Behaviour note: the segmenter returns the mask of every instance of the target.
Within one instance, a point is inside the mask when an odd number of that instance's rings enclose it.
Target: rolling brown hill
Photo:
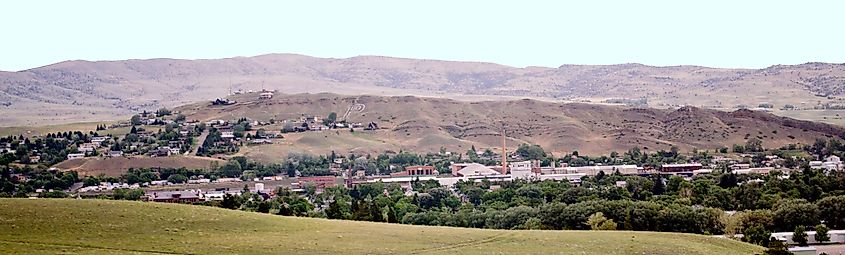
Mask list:
[[[557,68],[534,67],[518,68],[489,63],[424,60],[369,56],[342,59],[320,58],[288,54],[271,54],[262,56],[204,60],[157,59],[113,61],[69,61],[18,72],[0,72],[0,106],[5,114],[0,117],[0,126],[37,125],[124,118],[134,112],[178,105],[225,96],[232,90],[276,89],[285,93],[305,93],[328,92],[350,95],[405,95],[432,96],[474,101],[513,97],[574,101],[616,99],[645,99],[650,107],[667,107],[681,105],[728,109],[743,105],[754,107],[762,103],[772,103],[776,109],[788,104],[801,108],[810,108],[823,104],[845,105],[845,64],[810,63],[790,66],[774,66],[763,69],[725,69],[690,66],[656,67],[636,64],[598,66],[564,65]]]
[[[738,110],[729,112],[691,107],[672,109],[637,108],[622,106],[575,103],[557,103],[530,99],[469,102],[442,98],[402,96],[348,96],[324,93],[316,94],[280,95],[268,100],[258,100],[256,93],[233,96],[238,104],[223,106],[213,106],[206,102],[183,106],[175,109],[191,118],[200,120],[248,118],[261,121],[298,119],[302,116],[325,116],[334,111],[341,117],[351,108],[346,120],[352,122],[377,122],[383,129],[375,131],[329,131],[288,134],[284,142],[245,148],[244,153],[259,158],[270,159],[291,151],[322,153],[333,151],[379,152],[389,150],[438,151],[441,146],[453,151],[464,151],[473,145],[480,148],[500,147],[502,128],[508,138],[509,147],[524,143],[538,144],[552,151],[559,153],[577,150],[582,153],[601,154],[638,147],[653,151],[677,145],[683,150],[700,149],[713,149],[734,144],[744,144],[748,138],[757,137],[767,148],[792,143],[812,143],[816,138],[839,137],[845,135],[845,128],[837,126],[776,116],[769,113],[747,110]],[[265,127],[272,131],[278,131],[282,124]]]

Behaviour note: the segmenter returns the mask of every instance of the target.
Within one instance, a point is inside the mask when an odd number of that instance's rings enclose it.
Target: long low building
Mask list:
[[[666,172],[670,173],[679,172],[691,172],[702,169],[703,165],[699,163],[687,163],[683,164],[665,164],[661,166],[660,171],[661,172]]]
[[[830,240],[824,243],[829,243],[845,244],[845,230],[830,230],[828,233]],[[772,234],[772,238],[773,237],[788,244],[797,244],[792,241],[793,232],[777,232]],[[807,236],[808,244],[818,244],[819,242],[815,240],[816,231],[806,231]]]
[[[596,176],[599,172],[603,172],[606,174],[612,174],[618,171],[620,173],[624,175],[629,175],[640,174],[643,170],[635,165],[605,165],[601,166],[592,166],[570,167],[566,167],[564,168],[567,174],[580,173],[591,176]]]
[[[825,244],[845,244],[845,230],[829,230],[828,235],[830,240],[825,242]],[[776,232],[771,234],[771,236],[787,244],[793,245],[797,243],[793,241],[792,242],[793,232]],[[807,236],[808,244],[817,244],[821,243],[815,239],[816,231],[806,231]],[[738,234],[733,238],[741,238],[744,236],[742,234]],[[728,238],[724,235],[718,235],[715,237]]]

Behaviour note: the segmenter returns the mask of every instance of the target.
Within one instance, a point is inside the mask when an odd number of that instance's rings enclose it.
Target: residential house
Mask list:
[[[270,99],[272,98],[274,94],[273,92],[266,91],[259,94],[259,99]]]
[[[227,124],[227,121],[223,120],[216,119],[218,120],[212,120],[205,122],[206,126],[212,127],[217,126],[221,126]]]
[[[147,193],[147,197],[148,201],[160,202],[171,203],[191,203],[200,201],[200,197],[198,192],[192,191],[188,191],[185,190],[181,191],[156,191],[151,193]]]
[[[742,163],[744,164],[734,164],[730,165],[731,170],[735,170],[733,171],[747,169],[751,168],[751,165],[746,163]]]
[[[235,191],[222,190],[218,191],[210,191],[204,194],[203,195],[204,200],[209,201],[222,201],[226,195],[238,196],[242,195],[240,191]]]
[[[74,159],[83,158],[85,157],[85,153],[71,153],[67,154],[67,160]]]
[[[235,132],[231,129],[222,129],[220,130],[221,134],[221,138],[226,139],[233,139],[235,138],[234,133]]]
[[[111,157],[119,157],[123,156],[123,151],[109,151],[108,156]]]
[[[26,176],[26,175],[18,173],[19,174],[11,174],[11,179],[18,182],[25,182],[29,179]]]
[[[101,144],[105,141],[110,139],[110,137],[104,136],[98,136],[96,137],[92,137],[91,139],[91,143],[97,147],[101,146]]]
[[[699,163],[689,163],[685,164],[665,164],[661,166],[660,172],[691,172],[702,169],[703,165]]]
[[[165,157],[170,155],[170,148],[166,146],[160,146],[154,150],[150,151],[150,156],[157,157]]]
[[[151,180],[150,185],[156,186],[167,185],[170,183],[166,180],[160,180],[156,181],[152,181]]]
[[[738,174],[761,174],[766,175],[770,172],[774,170],[774,167],[759,167],[755,168],[748,168],[733,170],[733,173]]]
[[[832,155],[826,158],[825,157],[825,162],[823,162],[821,168],[826,170],[827,171],[836,171],[841,170],[843,169],[843,165],[839,157],[834,155]]]
[[[379,129],[379,128],[378,124],[374,122],[370,122],[365,129],[366,130],[375,130]]]
[[[239,178],[219,178],[214,182],[218,183],[235,182],[239,182],[243,181]]]
[[[180,148],[183,143],[183,141],[179,140],[175,140],[177,141],[168,141],[168,146],[172,148]]]
[[[260,144],[271,144],[273,143],[272,140],[268,139],[261,138],[257,139],[253,139],[249,141],[249,144],[259,145]]]
[[[262,177],[261,180],[266,181],[278,181],[283,180],[286,178],[283,176],[264,176],[266,177]]]
[[[94,151],[99,145],[92,142],[90,143],[84,143],[79,145],[78,150],[81,152],[89,153]]]
[[[320,124],[321,125],[312,125],[314,126],[309,125],[308,128],[312,131],[323,131],[331,129],[328,126]]]

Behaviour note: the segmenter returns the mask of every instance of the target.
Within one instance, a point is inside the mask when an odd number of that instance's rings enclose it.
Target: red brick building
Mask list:
[[[691,163],[687,164],[665,164],[661,166],[660,172],[691,172],[697,170],[699,170],[703,168],[702,164],[696,163]]]
[[[156,191],[158,192],[148,193],[148,200],[156,202],[175,203],[191,203],[200,201],[200,198],[198,194],[191,191]]]
[[[438,173],[437,172],[433,166],[407,166],[409,167],[405,167],[405,172],[406,170],[407,175],[412,176],[431,175],[435,175]]]

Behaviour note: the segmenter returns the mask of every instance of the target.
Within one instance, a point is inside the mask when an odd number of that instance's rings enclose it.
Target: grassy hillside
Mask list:
[[[286,217],[197,206],[119,201],[94,200],[0,199],[0,249],[5,253],[17,253],[132,254],[138,253],[197,254],[723,254],[750,254],[763,251],[760,247],[734,241],[698,235],[636,232],[536,231],[510,231],[431,227]]]

